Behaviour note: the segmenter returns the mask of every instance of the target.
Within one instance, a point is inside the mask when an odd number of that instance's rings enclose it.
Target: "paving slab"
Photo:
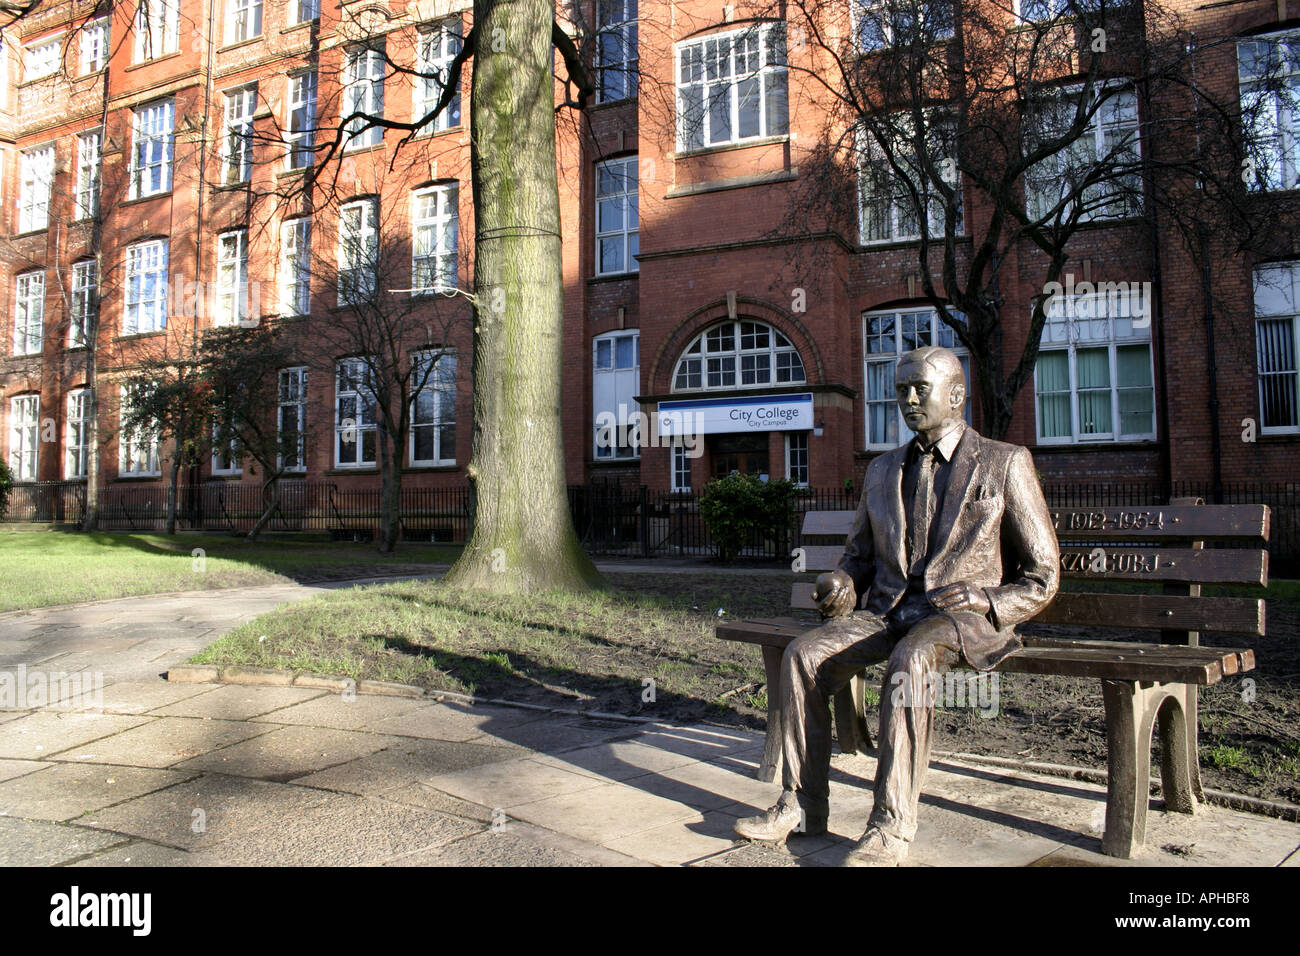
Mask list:
[[[541,712],[528,709],[483,705],[472,705],[455,702],[442,702],[423,705],[389,719],[378,721],[370,727],[377,732],[455,741],[469,741],[485,735],[496,735],[508,740],[507,730],[536,721],[554,718]],[[398,701],[392,698],[373,698]]]
[[[400,739],[371,734],[325,728],[287,726],[260,734],[252,739],[205,753],[176,764],[177,769],[214,772],[279,781],[286,781],[346,762],[399,743]]]
[[[268,686],[222,685],[197,695],[187,695],[181,700],[163,705],[152,711],[152,715],[209,718],[231,720],[244,720],[265,715],[320,696],[320,690]],[[203,687],[203,685],[182,685],[173,686]]]
[[[440,812],[450,815],[484,823],[491,823],[494,819],[501,820],[502,811],[496,811],[471,802],[465,801],[419,783],[413,783],[400,787],[384,791],[376,796],[381,799]]]
[[[661,725],[647,730],[636,738],[640,742],[666,751],[691,757],[697,760],[708,760],[762,750],[764,744],[761,736],[746,732],[703,725],[684,727],[672,727]]]
[[[283,708],[256,720],[262,722],[311,726],[344,730],[374,729],[382,733],[401,733],[388,729],[379,730],[376,725],[386,719],[436,705],[421,701],[394,697],[355,695],[347,699],[340,695],[303,688],[282,688],[286,690],[313,695],[312,699]]]
[[[638,738],[611,741],[568,751],[558,755],[541,755],[533,758],[537,763],[607,780],[623,780],[654,772],[662,773],[695,762],[693,757],[647,745]]]
[[[46,765],[46,769],[0,783],[0,815],[55,821],[68,821],[100,809],[190,779],[194,774],[131,767],[63,763]]]
[[[520,723],[472,738],[476,743],[499,742],[527,748],[538,753],[554,753],[590,746],[607,740],[634,736],[640,732],[640,727],[617,721],[579,718],[546,718]]]
[[[420,850],[445,844],[483,830],[481,825],[416,807],[345,794],[330,794],[305,810],[300,824],[293,827],[262,825],[251,829],[239,838],[194,852],[193,864],[305,866],[374,865]]]
[[[507,808],[508,815],[593,843],[607,844],[618,839],[671,823],[685,825],[702,821],[702,815],[691,807],[623,783],[607,783],[593,788],[589,787],[545,799]]]
[[[549,766],[527,759],[516,759],[491,764],[454,773],[435,775],[421,782],[428,786],[453,796],[488,807],[506,810],[563,794],[605,786],[599,779]]]
[[[796,857],[777,848],[754,844],[746,844],[725,852],[699,860],[692,865],[711,867],[788,867],[826,865],[812,862],[809,858]]]
[[[143,841],[133,840],[126,843],[67,864],[74,867],[181,867],[194,865],[192,855],[180,850]]]
[[[114,831],[180,849],[195,850],[231,840],[239,841],[261,827],[279,828],[287,834],[297,834],[305,825],[307,811],[329,798],[330,794],[301,787],[217,774],[206,774],[186,783],[152,793],[98,812],[85,820],[85,826]]]
[[[106,713],[127,714],[142,714],[213,690],[212,686],[197,684],[177,684],[156,678],[151,680],[135,681],[120,681],[107,685],[103,691],[103,708]]]
[[[173,717],[143,718],[147,722],[103,740],[61,753],[58,759],[159,768],[168,767],[196,756],[234,744],[274,729],[268,725],[245,722]]]
[[[421,780],[505,760],[514,760],[528,755],[521,748],[410,738],[390,738],[394,741],[388,748],[294,780],[297,785],[369,795],[403,787]]]
[[[89,742],[120,733],[147,722],[149,718],[136,716],[46,711],[39,711],[6,724],[0,739],[0,758],[30,759],[34,757],[45,758]]]
[[[730,849],[742,841],[732,830],[734,818],[721,814],[706,813],[697,821],[685,823],[676,822],[606,842],[605,846],[633,857],[660,865],[683,865]]]
[[[495,830],[490,829],[439,847],[435,847],[395,859],[385,865],[392,866],[522,866],[537,867],[613,865],[645,865],[642,861],[564,838],[549,831],[517,821],[509,821]]]
[[[119,834],[98,832],[81,827],[0,817],[0,866],[53,866],[80,858],[125,842]]]
[[[6,781],[51,766],[51,764],[41,761],[5,759],[0,759],[0,781]]]

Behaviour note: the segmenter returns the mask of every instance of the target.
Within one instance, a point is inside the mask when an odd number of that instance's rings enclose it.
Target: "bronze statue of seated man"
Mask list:
[[[846,860],[847,865],[895,865],[904,859],[917,830],[918,801],[931,750],[935,675],[959,665],[986,672],[1022,646],[1013,629],[1050,603],[1059,585],[1059,554],[1055,533],[1028,449],[982,437],[964,422],[966,391],[961,363],[949,349],[927,347],[904,354],[896,370],[897,402],[914,439],[872,460],[867,468],[863,494],[837,570],[819,576],[813,597],[826,621],[789,643],[782,660],[784,793],[764,814],[738,821],[734,830],[746,839],[781,842],[794,831],[812,835],[826,833],[831,747],[830,698],[865,666],[886,660],[873,808],[865,833]]]

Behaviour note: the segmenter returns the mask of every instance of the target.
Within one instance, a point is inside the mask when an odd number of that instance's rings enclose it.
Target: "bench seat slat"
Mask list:
[[[997,669],[1004,672],[1093,677],[1108,679],[1193,683],[1204,686],[1218,682],[1223,676],[1251,670],[1254,666],[1253,652],[1247,649],[1216,648],[1202,646],[1158,645],[1129,642],[1056,640],[1056,639],[1025,637],[1026,648],[1005,660]],[[773,618],[730,622],[716,627],[719,639],[782,647],[817,623],[787,618]]]
[[[1061,570],[1065,577],[1093,580],[1146,580],[1212,584],[1267,584],[1267,551],[1260,549],[1171,549],[1121,545],[1113,548],[1062,546],[1060,550]],[[1091,570],[1098,550],[1104,553],[1105,572],[1095,572]]]

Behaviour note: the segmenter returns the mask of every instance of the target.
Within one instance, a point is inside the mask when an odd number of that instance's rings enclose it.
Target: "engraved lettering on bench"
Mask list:
[[[1060,558],[1062,571],[1080,574],[1120,573],[1128,574],[1154,574],[1159,568],[1159,554],[1136,551],[1107,551],[1097,548],[1062,551]],[[1103,553],[1105,571],[1101,571]]]
[[[1152,529],[1161,531],[1165,526],[1165,516],[1161,510],[1136,510],[1119,509],[1111,511],[1052,511],[1053,526],[1055,530],[1080,531],[1119,531]],[[1062,528],[1062,518],[1066,527]]]

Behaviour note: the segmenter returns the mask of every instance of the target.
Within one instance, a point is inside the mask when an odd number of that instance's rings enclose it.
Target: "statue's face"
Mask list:
[[[959,416],[964,398],[964,383],[950,381],[943,371],[928,362],[904,362],[898,367],[896,375],[896,394],[899,407],[909,428],[918,433],[926,432],[939,427],[949,419]]]

